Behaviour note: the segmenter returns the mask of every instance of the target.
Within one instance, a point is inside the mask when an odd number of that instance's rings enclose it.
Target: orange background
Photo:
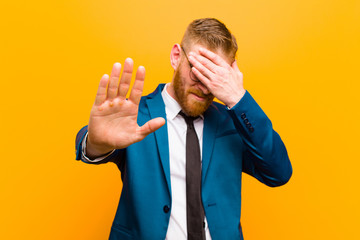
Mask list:
[[[186,27],[194,18],[215,17],[223,21],[237,37],[239,46],[238,61],[246,87],[270,118],[286,144],[294,169],[293,177],[286,186],[278,188],[269,188],[248,176],[244,176],[242,215],[245,240],[334,239],[360,239],[359,147],[360,123],[359,105],[360,1],[303,0],[181,1],[121,1],[117,0],[99,1],[92,0],[34,1],[3,1],[0,6],[1,104],[0,131],[1,172],[0,239],[107,239],[121,190],[120,175],[115,165],[90,166],[74,160],[74,141],[76,133],[87,122],[100,77],[105,73],[109,73],[115,60],[123,63],[126,57],[133,57],[136,66],[144,65],[147,71],[144,94],[150,93],[161,82],[170,82],[172,74],[169,57],[172,44],[179,42]]]

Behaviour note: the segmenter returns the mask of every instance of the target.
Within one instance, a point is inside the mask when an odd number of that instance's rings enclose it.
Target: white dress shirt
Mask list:
[[[172,197],[172,202],[171,211],[166,240],[176,240],[187,239],[187,228],[186,205],[186,141],[187,125],[183,117],[178,114],[181,110],[181,108],[177,101],[170,96],[167,91],[168,84],[166,84],[161,94],[165,104],[165,108],[167,124],[169,146],[170,166],[170,173]],[[194,120],[194,125],[199,141],[201,156],[202,154],[203,132],[204,121],[202,115],[199,119]],[[211,240],[211,238],[207,222],[205,217],[205,231],[206,239]]]
[[[165,105],[168,135],[170,163],[170,173],[172,197],[171,212],[168,228],[166,236],[166,240],[187,240],[186,191],[186,140],[187,126],[183,117],[179,115],[181,108],[177,101],[168,94],[167,90],[169,83],[165,85],[165,86],[161,94]],[[203,130],[204,122],[202,114],[198,119],[194,120],[194,125],[199,141],[201,157],[202,156],[203,134]],[[111,151],[108,155],[91,160],[86,155],[86,146],[87,134],[82,143],[82,160],[90,162],[99,162],[112,153]],[[205,230],[206,240],[211,240],[211,238],[206,218],[204,219],[205,225]]]

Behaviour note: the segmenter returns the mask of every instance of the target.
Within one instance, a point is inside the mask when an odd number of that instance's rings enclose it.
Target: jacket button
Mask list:
[[[243,123],[248,124],[249,122],[250,121],[246,118],[242,120],[245,122]]]
[[[244,119],[246,118],[246,114],[245,113],[241,113],[241,118]]]
[[[171,208],[167,205],[166,204],[163,208],[163,211],[166,213],[168,213],[170,209]]]
[[[249,130],[250,132],[254,132],[254,128],[251,126],[250,125]]]

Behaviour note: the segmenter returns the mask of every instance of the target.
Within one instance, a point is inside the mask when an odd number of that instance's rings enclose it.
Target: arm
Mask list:
[[[246,92],[242,99],[232,108],[229,111],[237,130],[241,135],[246,147],[246,148],[243,154],[243,171],[254,177],[263,183],[271,187],[280,186],[288,182],[292,174],[292,167],[285,146],[280,137],[272,128],[272,123],[248,92]]]
[[[210,92],[227,106],[236,128],[242,137],[244,142],[247,147],[243,155],[243,171],[253,176],[262,182],[269,186],[278,186],[286,183],[290,178],[292,174],[292,168],[287,153],[286,149],[279,135],[273,130],[271,122],[252,97],[243,87],[243,76],[239,69],[235,61],[230,65],[218,55],[204,48],[200,48],[199,54],[191,53],[189,59],[193,66],[193,71],[196,76]]]

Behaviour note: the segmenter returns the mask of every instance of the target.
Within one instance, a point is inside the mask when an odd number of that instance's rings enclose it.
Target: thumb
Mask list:
[[[235,72],[240,74],[241,77],[243,77],[243,74],[238,67],[237,62],[235,59],[234,61],[231,66],[231,67]]]
[[[140,136],[138,136],[142,139],[146,137],[149,134],[156,131],[157,130],[165,124],[165,119],[160,117],[154,119],[152,119],[147,122],[142,126],[139,128],[139,132]]]
[[[238,67],[237,62],[235,59],[231,66],[233,70],[237,70],[240,71]]]

